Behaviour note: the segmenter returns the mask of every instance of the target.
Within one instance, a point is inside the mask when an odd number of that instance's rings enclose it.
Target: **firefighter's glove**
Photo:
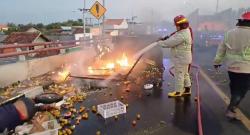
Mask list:
[[[220,65],[217,64],[213,66],[215,67],[214,68],[217,70],[223,65],[218,64]]]
[[[168,36],[164,36],[166,37],[162,37],[157,40],[159,41],[163,41],[168,39],[170,37]]]

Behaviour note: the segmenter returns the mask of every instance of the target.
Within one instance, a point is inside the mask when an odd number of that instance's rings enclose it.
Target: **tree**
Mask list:
[[[19,24],[18,26],[21,32],[22,30],[23,32],[28,30],[30,28],[35,27],[35,25],[31,23],[25,25],[23,24]]]
[[[81,23],[84,22],[82,20],[84,19],[78,19],[77,21]]]
[[[52,23],[47,25],[46,28],[47,30],[54,29],[60,29],[61,27],[61,23],[57,22],[56,23]]]
[[[8,35],[13,32],[16,32],[20,30],[20,29],[16,24],[12,23],[8,23],[7,26],[9,27],[8,31],[4,31],[5,34]]]
[[[8,23],[7,26],[10,27],[17,27],[16,24],[12,23]]]
[[[38,23],[38,25],[37,23],[35,27],[39,29],[44,29],[44,25],[42,23]]]
[[[83,24],[82,19],[78,19],[76,20],[69,20],[62,22],[51,23],[47,25],[45,25],[42,23],[34,24],[30,23],[26,24],[19,24],[17,25],[13,23],[9,23],[7,24],[9,28],[9,30],[4,32],[6,33],[4,34],[9,34],[13,32],[24,31],[28,30],[29,28],[33,27],[38,29],[44,33],[45,33],[50,30],[55,29],[60,29],[62,25],[63,26],[82,26]],[[86,31],[89,31],[87,28]]]

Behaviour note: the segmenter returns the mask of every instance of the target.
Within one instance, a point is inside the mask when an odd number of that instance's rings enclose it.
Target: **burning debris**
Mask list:
[[[118,63],[120,67],[125,68],[129,67],[130,66],[132,65],[128,63],[130,62],[129,61],[127,55],[124,53],[123,52],[122,58],[119,60],[117,60],[117,64]]]
[[[12,97],[14,91],[25,88],[39,85],[44,86],[44,91],[50,93],[56,93],[60,95],[64,96],[64,103],[60,107],[50,111],[49,115],[53,115],[53,119],[56,119],[62,128],[60,129],[58,134],[73,134],[76,126],[80,124],[83,120],[86,121],[92,120],[88,117],[97,116],[105,116],[98,111],[98,106],[92,105],[94,106],[88,107],[83,105],[87,97],[87,93],[93,90],[101,90],[96,85],[97,79],[95,78],[100,78],[104,76],[112,76],[113,74],[120,73],[130,74],[137,63],[140,59],[136,62],[129,57],[126,53],[122,53],[119,57],[110,59],[101,59],[104,57],[101,57],[94,62],[83,68],[85,75],[80,72],[82,76],[86,75],[86,78],[82,79],[80,78],[72,77],[72,70],[74,70],[74,66],[67,65],[62,66],[61,68],[57,70],[39,77],[29,79],[22,82],[17,82],[11,86],[7,87],[1,95],[3,97]],[[113,98],[122,100],[121,104],[124,110],[128,109],[129,105],[127,99],[128,101],[128,94],[133,93],[132,89],[133,85],[141,85],[143,83],[151,83],[158,86],[162,80],[160,79],[155,80],[155,78],[161,78],[160,70],[156,66],[147,66],[147,68],[136,73],[135,77],[124,77],[127,79],[120,79],[117,83],[121,84],[116,87],[123,87],[126,92],[118,95],[112,91],[108,91],[106,98]],[[132,121],[132,125],[135,126],[137,125],[137,121],[141,120],[141,114],[136,114],[135,120]],[[117,114],[111,117],[117,121],[119,118]],[[143,94],[139,94],[140,99]],[[140,81],[135,81],[139,79]],[[123,77],[121,74],[121,78]],[[92,112],[94,114],[88,112]]]
[[[68,76],[70,73],[68,69],[64,69],[61,73],[59,70],[58,75],[59,78],[58,79],[59,82],[65,81],[65,80]]]
[[[101,44],[103,45],[98,44],[100,45],[97,45],[97,58],[100,59],[101,59],[106,55],[111,52],[111,48],[108,46]]]
[[[129,63],[128,55],[127,57],[126,53],[123,53],[121,57],[122,58],[119,58],[115,60],[103,60],[99,59],[93,63],[93,65],[88,67],[88,75],[100,75],[98,76],[104,75],[108,75],[108,76],[113,74],[117,71],[122,70],[128,70],[131,66],[132,65],[130,61]]]
[[[65,81],[66,81],[66,80],[70,74],[70,70],[71,70],[70,66],[62,66],[62,68],[58,70],[55,74],[55,71],[52,77],[52,79],[55,80],[53,81],[57,83],[61,83]]]

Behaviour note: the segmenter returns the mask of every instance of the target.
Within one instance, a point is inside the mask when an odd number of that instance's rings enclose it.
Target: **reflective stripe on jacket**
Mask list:
[[[191,52],[192,44],[192,40],[191,33],[189,29],[189,28],[185,29],[184,29],[177,32],[169,38],[168,39],[163,41],[159,41],[159,45],[160,45],[164,48],[171,48],[171,59],[174,64],[191,64],[192,62],[192,50]]]
[[[214,62],[216,64],[221,64],[224,60],[226,64],[229,71],[239,73],[250,73],[250,27],[246,27],[240,26],[236,28],[229,31],[225,34],[225,37],[223,43],[219,46]]]

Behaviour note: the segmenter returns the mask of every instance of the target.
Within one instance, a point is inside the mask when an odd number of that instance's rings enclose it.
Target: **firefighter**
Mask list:
[[[174,21],[177,31],[173,33],[169,36],[162,38],[158,42],[161,47],[166,48],[171,48],[171,61],[173,62],[175,71],[175,91],[168,93],[169,98],[170,97],[180,97],[186,95],[191,95],[191,82],[189,72],[189,67],[192,62],[192,47],[193,41],[192,30],[189,26],[189,22],[187,18],[182,15],[180,15],[176,17],[175,16]]]
[[[236,25],[237,27],[225,33],[224,41],[223,42],[218,48],[216,56],[214,62],[214,66],[217,70],[221,65],[221,64],[224,60],[227,66],[228,73],[230,81],[230,85],[231,95],[230,103],[227,109],[226,113],[226,117],[227,117],[231,119],[237,119],[236,115],[235,110],[242,100],[246,94],[249,89],[250,91],[250,12],[245,12],[241,17]]]

